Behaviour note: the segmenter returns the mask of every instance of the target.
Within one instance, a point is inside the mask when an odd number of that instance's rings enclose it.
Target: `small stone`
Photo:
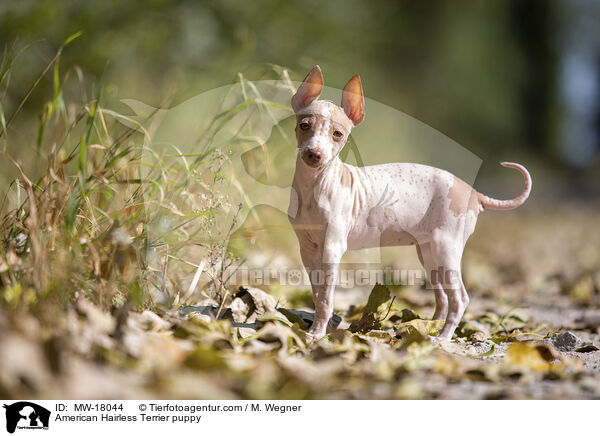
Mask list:
[[[562,333],[551,340],[553,344],[559,351],[571,351],[578,347],[582,343],[581,339],[571,332],[567,331],[567,332]]]

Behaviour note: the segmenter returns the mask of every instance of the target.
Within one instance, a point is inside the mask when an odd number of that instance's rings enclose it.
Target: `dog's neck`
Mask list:
[[[293,183],[294,188],[301,191],[314,190],[315,188],[324,187],[330,177],[338,173],[341,166],[344,165],[339,156],[335,156],[325,165],[315,168],[308,166],[298,154],[296,162],[296,168]]]

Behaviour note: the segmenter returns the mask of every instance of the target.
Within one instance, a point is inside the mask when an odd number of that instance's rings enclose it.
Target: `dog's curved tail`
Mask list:
[[[506,200],[501,200],[492,198],[480,193],[479,194],[479,201],[484,209],[497,210],[508,210],[516,208],[523,204],[527,199],[531,191],[532,181],[531,177],[527,169],[523,166],[517,163],[503,162],[500,164],[505,167],[514,168],[518,170],[524,177],[524,187],[522,193],[518,196],[512,199]]]

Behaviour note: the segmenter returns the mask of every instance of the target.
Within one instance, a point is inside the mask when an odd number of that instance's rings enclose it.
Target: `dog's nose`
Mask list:
[[[307,151],[306,155],[308,159],[316,163],[320,162],[322,155],[319,151],[314,151],[310,150],[308,151]]]

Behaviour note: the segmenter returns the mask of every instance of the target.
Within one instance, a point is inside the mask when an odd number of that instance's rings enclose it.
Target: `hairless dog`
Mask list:
[[[450,340],[469,302],[461,274],[461,258],[467,240],[474,230],[478,215],[485,209],[504,210],[514,209],[525,202],[531,190],[531,176],[521,164],[503,162],[503,166],[517,169],[524,177],[524,189],[518,197],[508,200],[493,199],[478,192],[465,182],[445,170],[413,163],[393,163],[362,167],[356,167],[342,162],[338,156],[353,128],[362,122],[365,116],[363,91],[359,75],[353,76],[345,86],[342,95],[341,107],[329,101],[318,100],[323,88],[323,76],[320,67],[314,66],[292,98],[291,104],[297,119],[295,131],[298,145],[298,153],[288,215],[298,237],[302,260],[311,280],[315,310],[314,321],[308,333],[310,341],[323,337],[333,312],[333,294],[340,260],[346,251],[372,247],[415,245],[419,259],[426,271],[429,285],[434,289],[436,306],[433,319],[446,321],[438,337]]]

